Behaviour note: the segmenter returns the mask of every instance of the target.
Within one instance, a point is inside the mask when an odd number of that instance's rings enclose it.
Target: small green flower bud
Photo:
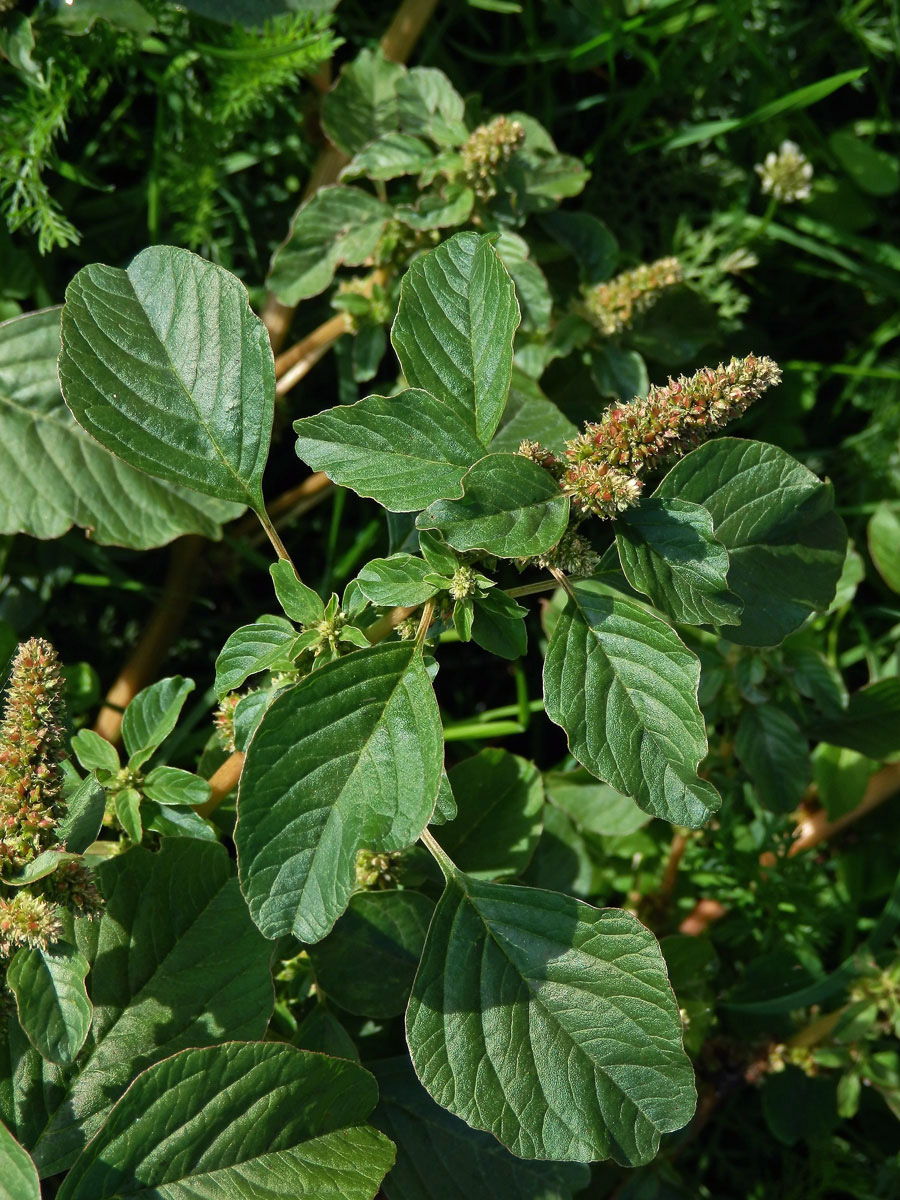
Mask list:
[[[469,567],[464,565],[457,568],[452,576],[448,590],[451,597],[456,601],[463,600],[476,594],[478,587],[476,572]]]

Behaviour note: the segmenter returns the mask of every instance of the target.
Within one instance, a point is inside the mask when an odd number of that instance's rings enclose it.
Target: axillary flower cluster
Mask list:
[[[682,265],[678,258],[669,256],[621,273],[605,283],[598,284],[585,292],[583,310],[586,317],[607,337],[615,336],[630,327],[636,317],[648,311],[656,302],[665,290],[683,281],[684,275]]]
[[[771,358],[749,355],[714,368],[703,368],[690,377],[681,376],[662,387],[652,386],[646,398],[636,398],[627,404],[609,406],[598,422],[588,422],[583,433],[567,442],[562,460],[536,442],[522,441],[518,452],[550,471],[558,480],[563,491],[571,497],[577,515],[610,519],[639,501],[643,484],[641,473],[665,457],[683,454],[701,441],[703,437],[742,414],[757,397],[780,380],[781,371]]]
[[[79,859],[61,861],[53,872],[24,887],[5,884],[47,850],[62,849],[58,827],[64,812],[62,796],[64,745],[63,681],[56,652],[48,642],[35,638],[20,645],[13,663],[0,730],[0,960],[9,958],[20,946],[47,947],[61,935],[61,907],[80,915],[94,916],[102,902],[89,868]]]

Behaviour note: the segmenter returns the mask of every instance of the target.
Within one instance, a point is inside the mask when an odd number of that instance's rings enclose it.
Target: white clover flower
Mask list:
[[[784,139],[777,153],[772,150],[767,154],[763,163],[755,165],[755,170],[761,179],[763,194],[771,194],[778,202],[789,203],[807,199],[810,195],[813,172],[812,165],[794,142]]]

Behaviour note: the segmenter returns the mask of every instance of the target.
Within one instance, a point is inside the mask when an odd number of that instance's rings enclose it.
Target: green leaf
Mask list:
[[[418,1081],[407,1056],[379,1061],[372,1066],[379,1088],[380,1101],[371,1120],[396,1143],[397,1160],[381,1188],[387,1200],[480,1200],[480,1196],[496,1200],[572,1200],[573,1192],[580,1192],[589,1182],[589,1168],[580,1164],[537,1163],[513,1156],[491,1135],[469,1128],[463,1121],[436,1105]]]
[[[57,1195],[59,1200],[95,1200],[99,1197],[168,1198],[179,1200],[204,1195],[236,1200],[253,1195],[278,1200],[314,1197],[318,1200],[372,1200],[395,1157],[391,1142],[364,1122],[378,1098],[374,1079],[358,1065],[275,1043],[233,1044],[186,1050],[142,1073],[112,1111],[100,1133],[78,1159]]]
[[[190,772],[168,766],[159,766],[152,770],[143,781],[141,788],[144,795],[157,803],[164,805],[175,805],[196,806],[202,804],[209,798],[210,788],[207,781]]]
[[[220,698],[229,692],[238,689],[250,675],[263,671],[286,656],[297,637],[297,632],[290,622],[279,616],[262,616],[251,625],[241,627],[229,636],[215,663],[215,692]]]
[[[882,196],[892,195],[900,189],[900,164],[895,156],[868,143],[848,129],[834,132],[828,139],[830,147],[851,179],[864,191],[871,195]]]
[[[641,1165],[655,1157],[661,1134],[681,1128],[693,1115],[696,1099],[690,1063],[682,1047],[680,1015],[657,941],[638,920],[622,910],[597,909],[566,895],[507,884],[482,883],[452,870],[432,921],[407,1013],[407,1037],[417,1074],[435,1100],[475,1128],[485,1129],[519,1157],[587,1162],[610,1157],[625,1165]]]
[[[338,1006],[352,1013],[375,1018],[387,1018],[400,1015],[405,1009],[434,907],[433,902],[414,890],[361,892],[353,896],[346,911],[328,937],[308,950],[318,986]]]
[[[357,576],[360,590],[373,604],[383,606],[414,606],[422,603],[437,594],[440,588],[433,583],[426,582],[426,577],[432,574],[432,569],[424,560],[404,553],[398,553],[387,558],[371,560]]]
[[[140,811],[141,795],[135,788],[129,787],[115,793],[115,814],[128,838],[133,842],[137,844],[141,842],[143,835],[143,829]]]
[[[609,836],[627,836],[647,824],[650,818],[633,800],[593,777],[588,771],[580,768],[572,771],[544,773],[544,784],[548,799],[561,810],[580,828],[589,832]]]
[[[27,886],[52,874],[62,864],[76,860],[80,855],[53,849],[42,852],[34,859],[26,863],[17,870],[11,870],[8,861],[6,867],[6,874],[2,874],[2,883],[7,886],[14,887],[20,887]]]
[[[302,299],[317,295],[329,287],[338,266],[359,266],[373,255],[391,214],[391,210],[374,197],[358,188],[343,186],[329,186],[319,190],[295,212],[287,238],[275,252],[267,281],[269,287],[282,304],[295,305]]]
[[[396,130],[398,126],[397,87],[405,72],[402,66],[387,59],[379,52],[363,49],[354,61],[345,65],[334,88],[323,98],[321,119],[323,128],[330,141],[347,155],[352,156],[383,133]]]
[[[7,982],[15,996],[19,1021],[29,1040],[43,1058],[58,1065],[67,1066],[74,1062],[87,1037],[91,1022],[93,1009],[85,988],[85,979],[90,968],[89,962],[79,950],[65,942],[60,941],[47,948],[23,948],[17,952],[8,967]]]
[[[341,179],[366,178],[387,181],[409,175],[417,175],[427,167],[434,156],[430,147],[420,139],[409,134],[397,132],[390,132],[382,135],[361,149],[353,158],[351,162],[341,173]]]
[[[280,559],[269,568],[277,598],[288,619],[308,627],[314,626],[324,618],[324,604],[318,593],[303,583],[298,577],[292,564],[286,560]]]
[[[565,442],[578,435],[578,430],[551,400],[545,396],[536,382],[514,367],[507,405],[499,426],[490,444],[491,452],[516,452],[523,439],[535,440],[554,452],[562,455]]]
[[[678,133],[631,146],[630,154],[661,143],[666,151],[678,149],[753,125],[763,123],[788,112],[805,108],[823,99],[841,87],[856,80],[866,73],[866,66],[843,72],[791,91],[783,96],[760,107],[743,117],[709,121],[687,126]]]
[[[120,769],[120,760],[115,747],[103,737],[92,730],[86,728],[81,730],[72,738],[71,746],[81,766],[86,770],[99,769],[114,773]]]
[[[377,502],[392,511],[418,511],[437,499],[462,495],[461,481],[468,468],[486,452],[467,425],[450,407],[423,391],[411,389],[392,397],[369,396],[353,405],[337,407],[294,422],[298,456],[316,470],[323,470],[333,481]]]
[[[55,308],[0,323],[0,534],[24,533],[42,539],[61,537],[73,524],[88,530],[93,541],[141,550],[163,545],[184,533],[197,533],[209,538],[221,538],[221,524],[241,514],[241,507],[153,478],[113,455],[79,427],[61,397],[57,367],[60,348],[60,310]]]
[[[436,68],[414,67],[398,78],[396,84],[397,108],[399,123],[406,132],[426,137],[442,147],[458,147],[469,137],[464,119],[465,103],[444,72]]]
[[[355,1044],[349,1034],[324,1001],[320,1000],[300,1023],[292,1039],[292,1043],[301,1049],[314,1051],[332,1056],[358,1062],[359,1054]]]
[[[740,717],[735,738],[735,751],[746,770],[764,807],[775,812],[792,812],[801,802],[810,779],[810,763],[807,743],[798,725],[787,713],[771,704],[747,705]]]
[[[740,621],[741,600],[727,589],[728,552],[714,536],[712,516],[704,507],[678,499],[650,498],[621,515],[616,524],[616,542],[623,571],[633,587],[649,596],[654,606],[676,621],[691,624],[736,624]]]
[[[429,825],[439,825],[444,824],[455,819],[458,811],[456,801],[446,771],[443,771],[434,812],[430,821]]]
[[[837,719],[816,722],[812,731],[816,739],[855,750],[878,762],[900,752],[900,677],[889,677],[851,694],[845,714]]]
[[[415,842],[433,812],[442,770],[443,739],[438,708],[421,654],[411,645],[389,644],[361,650],[329,664],[278,696],[269,708],[250,745],[241,778],[235,836],[242,888],[255,922],[268,938],[292,933],[303,942],[317,942],[327,934],[346,907],[354,886],[356,853],[362,848],[377,852],[400,850]]]
[[[450,183],[438,193],[428,191],[413,205],[398,205],[394,212],[395,218],[411,228],[421,232],[437,229],[450,228],[457,228],[468,221],[475,203],[475,194],[473,189],[462,183]]]
[[[390,336],[408,383],[446,401],[486,445],[496,429],[503,412],[511,379],[514,334],[519,322],[519,310],[512,281],[487,237],[461,232],[414,261],[402,280],[399,308]]]
[[[526,609],[500,589],[493,588],[484,595],[474,597],[474,620],[472,628],[472,637],[475,642],[490,653],[511,660],[524,656],[527,650],[527,632],[525,624]]]
[[[523,237],[505,229],[494,241],[495,250],[512,278],[521,311],[523,331],[543,332],[549,329],[553,303],[548,282],[542,270],[531,257],[529,244]]]
[[[0,1200],[40,1200],[40,1185],[36,1169],[29,1155],[1,1122],[0,1125]]]
[[[250,309],[244,285],[227,271],[182,249],[157,245],[140,253],[125,270],[94,264],[80,270],[68,288],[62,318],[62,351],[58,368],[65,401],[81,425],[105,447],[136,468],[217,498],[263,509],[261,483],[269,448],[274,404],[274,363],[265,325]]]
[[[454,766],[449,773],[449,779],[458,807],[458,816],[439,830],[438,841],[457,866],[474,878],[494,879],[518,875],[526,868],[541,835],[544,797],[541,775],[533,763],[500,749],[488,748]]]
[[[810,612],[828,608],[844,564],[847,538],[843,523],[833,510],[833,489],[781,449],[762,443],[722,437],[701,446],[676,464],[660,484],[654,496],[702,504],[711,514],[716,539],[724,545],[730,558],[728,585],[744,604],[740,625],[723,629],[723,637],[740,645],[775,646],[806,619]]]
[[[722,802],[714,787],[697,776],[697,767],[707,752],[706,731],[697,700],[701,664],[667,624],[627,598],[608,594],[594,580],[573,584],[573,594],[550,636],[544,670],[546,714],[566,731],[571,753],[595,775],[634,800],[648,813],[691,828],[701,827]]]
[[[566,248],[575,260],[582,282],[591,285],[604,281],[612,274],[618,258],[618,245],[614,236],[604,222],[591,213],[560,211],[546,214],[540,217],[540,225],[559,243]]]
[[[174,729],[187,696],[195,689],[194,681],[178,675],[162,679],[139,692],[126,708],[122,722],[122,736],[125,747],[130,757],[128,765],[135,769],[143,765]]]
[[[64,813],[57,827],[57,837],[67,850],[79,854],[83,854],[98,836],[105,810],[105,792],[94,776],[90,775],[82,781],[70,792],[66,791]]]
[[[868,523],[867,530],[868,547],[873,561],[884,582],[895,592],[900,593],[900,513],[890,505],[885,503],[878,506]]]
[[[538,465],[516,454],[490,454],[470,468],[463,481],[464,497],[458,500],[437,500],[417,517],[417,528],[438,530],[452,547],[460,551],[477,549],[506,558],[536,555],[547,551],[560,540],[568,524],[569,502],[552,476]]]
[[[65,1082],[46,1091],[48,1111],[44,1126],[36,1131],[32,1154],[43,1178],[67,1169],[139,1071],[177,1051],[233,1039],[262,1038],[272,1010],[273,998],[269,964],[271,948],[251,923],[224,846],[187,838],[165,838],[154,854],[139,846],[102,864],[96,871],[106,905],[100,918],[76,920],[77,946],[91,963],[89,985],[95,1016],[85,1048]]]

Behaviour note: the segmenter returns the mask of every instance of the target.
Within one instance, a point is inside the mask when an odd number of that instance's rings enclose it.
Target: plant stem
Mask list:
[[[425,603],[417,630],[416,635],[416,645],[421,648],[433,619],[435,604],[434,600],[430,599]]]
[[[457,873],[455,865],[426,827],[420,835],[420,841],[424,844],[438,864],[447,880]]]
[[[276,360],[276,396],[280,397],[286,395],[311,369],[338,340],[351,329],[351,322],[345,313],[338,313],[318,327],[303,339],[281,355]]]
[[[367,628],[364,632],[371,644],[376,644],[389,635],[395,627],[416,611],[419,605],[408,607],[398,606],[382,616]]]
[[[285,560],[293,565],[291,558],[267,513],[265,508],[256,512],[258,519],[274,548],[279,558]]]
[[[872,776],[862,799],[856,808],[833,820],[829,820],[823,809],[803,819],[795,829],[795,837],[787,856],[792,857],[829,839],[860,819],[890,798],[900,790],[900,762],[886,766]]]
[[[237,785],[239,781],[245,757],[244,753],[240,751],[234,751],[220,766],[208,780],[211,791],[209,798],[202,805],[198,806],[196,810],[201,817],[209,817],[227,796]]]
[[[506,594],[511,598],[516,598],[554,590],[560,585],[556,579],[537,582],[510,589],[504,589]]]
[[[108,692],[95,722],[94,731],[114,744],[119,742],[123,711],[138,692],[155,678],[161,661],[181,625],[200,577],[197,561],[204,543],[200,535],[190,534],[177,539],[172,545],[169,565],[161,596],[134,649]]]
[[[405,63],[437,5],[437,0],[403,0],[381,40],[380,47],[385,57],[395,62]]]

